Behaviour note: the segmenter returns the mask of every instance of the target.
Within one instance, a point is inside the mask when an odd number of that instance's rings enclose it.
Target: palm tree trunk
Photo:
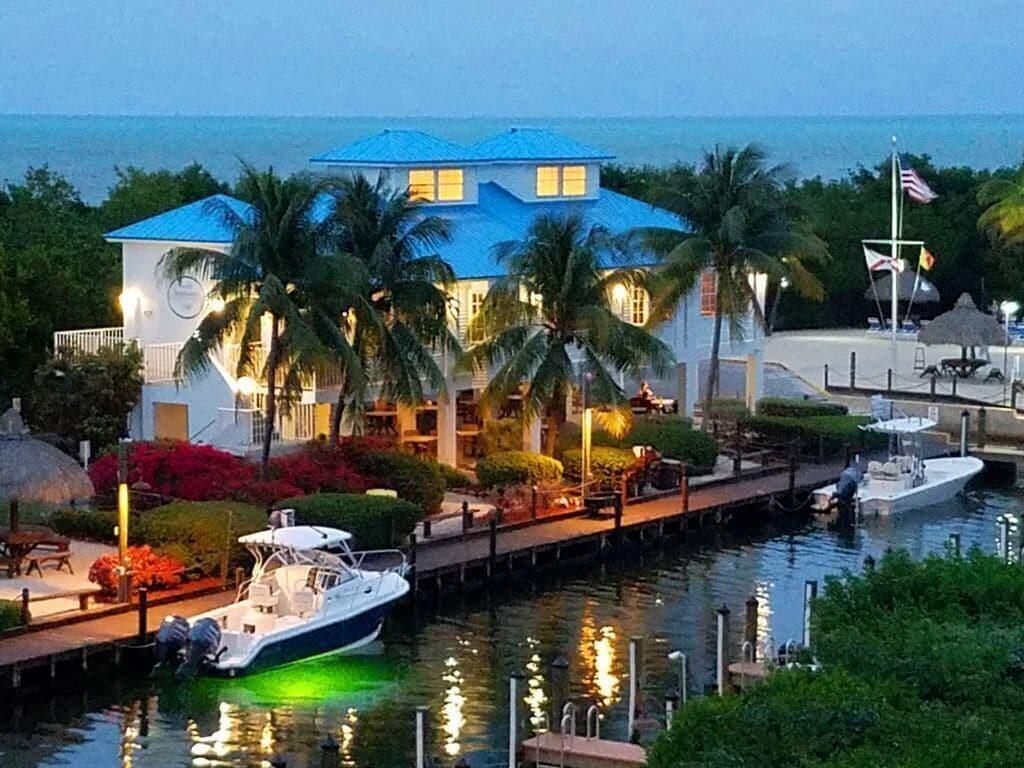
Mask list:
[[[765,336],[771,336],[774,330],[774,326],[777,318],[777,314],[778,306],[780,302],[782,293],[781,285],[776,291],[775,297],[772,303],[770,312],[765,327]]]
[[[718,389],[719,371],[720,366],[719,361],[723,316],[716,308],[711,353],[709,364],[709,369],[701,423],[701,430],[707,432],[710,426],[710,420],[711,405]]]
[[[268,475],[270,453],[277,412],[276,383],[276,375],[279,358],[279,344],[278,340],[279,326],[279,319],[276,315],[272,315],[270,351],[268,355],[266,371],[267,387],[267,395],[265,405],[265,433],[263,439],[261,462],[261,478],[266,479]]]
[[[346,403],[345,387],[346,383],[346,378],[343,372],[341,378],[340,391],[337,399],[331,421],[329,442],[334,445],[339,445],[341,437],[341,423]]]
[[[547,430],[544,443],[544,453],[548,456],[553,456],[556,448],[558,436],[562,420],[560,410],[553,408],[549,408],[546,413],[545,420]]]

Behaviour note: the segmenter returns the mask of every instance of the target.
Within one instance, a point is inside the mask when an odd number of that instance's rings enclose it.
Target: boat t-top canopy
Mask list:
[[[334,528],[306,525],[264,530],[242,536],[238,539],[239,543],[247,545],[275,547],[299,550],[310,550],[337,546],[350,540],[353,536],[348,532]]]
[[[933,429],[937,423],[933,420],[918,416],[909,416],[875,422],[864,426],[865,430],[890,434],[899,433],[916,433]]]

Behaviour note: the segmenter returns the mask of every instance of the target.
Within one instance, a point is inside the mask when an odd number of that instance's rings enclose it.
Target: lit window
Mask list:
[[[703,316],[715,316],[717,308],[717,276],[715,272],[709,270],[702,273],[700,284],[700,314]]]
[[[435,171],[431,169],[423,170],[411,169],[408,174],[409,196],[411,200],[417,200],[430,202],[434,201],[436,197],[435,190]]]
[[[472,343],[478,343],[484,340],[484,331],[479,327],[473,328],[472,323],[482,309],[486,293],[473,290],[470,294],[470,322],[472,330],[469,341]]]
[[[634,287],[632,291],[631,310],[631,322],[636,325],[644,325],[647,318],[647,292],[641,287]]]
[[[536,172],[536,193],[538,197],[552,197],[559,195],[559,168],[556,166],[538,166]]]
[[[437,172],[437,199],[440,201],[460,201],[464,199],[464,182],[462,169],[439,169]]]
[[[562,196],[583,196],[586,192],[586,167],[582,165],[562,166]]]

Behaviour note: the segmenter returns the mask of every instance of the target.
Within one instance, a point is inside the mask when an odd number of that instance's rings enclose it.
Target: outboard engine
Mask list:
[[[221,642],[221,631],[217,622],[213,619],[208,617],[197,620],[191,627],[188,633],[185,659],[175,674],[178,679],[185,679],[193,677],[199,670],[202,664],[216,656]]]
[[[187,644],[190,628],[188,620],[182,616],[172,615],[165,618],[157,630],[155,641],[155,655],[157,663],[154,669],[162,667],[168,663],[176,663],[179,659]]]
[[[843,470],[836,484],[835,498],[838,503],[847,505],[852,503],[855,499],[860,479],[860,472],[856,467],[852,466]]]

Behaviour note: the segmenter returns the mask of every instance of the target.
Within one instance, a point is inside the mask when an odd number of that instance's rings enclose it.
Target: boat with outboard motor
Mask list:
[[[887,461],[869,461],[865,474],[860,472],[859,457],[854,465],[843,471],[838,483],[814,490],[812,507],[819,511],[829,511],[838,505],[849,504],[861,513],[890,514],[935,504],[949,499],[961,492],[970,480],[984,469],[983,461],[973,456],[946,457],[927,459],[922,458],[921,435],[937,426],[935,421],[921,417],[902,416],[883,420],[867,425],[863,429],[890,435],[890,455]]]
[[[248,548],[255,560],[251,578],[240,586],[235,603],[190,618],[169,615],[160,626],[156,639],[157,667],[174,667],[179,678],[200,674],[234,677],[323,655],[352,651],[375,640],[392,605],[409,592],[404,554],[397,550],[353,552],[350,547],[351,533],[333,528],[304,525],[274,528],[242,536],[237,540]]]

